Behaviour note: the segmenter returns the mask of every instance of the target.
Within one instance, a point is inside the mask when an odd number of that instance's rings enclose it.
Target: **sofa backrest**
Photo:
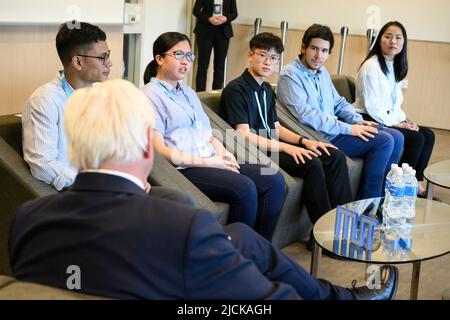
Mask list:
[[[22,130],[21,117],[17,115],[6,115],[4,116],[0,116],[0,135],[5,141],[7,143],[21,156],[23,155],[22,146]]]
[[[355,80],[354,78],[350,76],[340,75],[332,75],[331,78],[334,85],[338,93],[342,96],[347,100],[347,102],[351,103],[355,102]]]

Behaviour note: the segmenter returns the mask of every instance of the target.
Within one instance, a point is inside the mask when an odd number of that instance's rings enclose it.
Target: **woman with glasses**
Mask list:
[[[405,78],[408,72],[407,51],[407,33],[403,25],[396,21],[386,23],[380,31],[372,49],[362,64],[358,73],[355,84],[356,90],[356,100],[354,104],[355,109],[362,114],[365,119],[375,121],[399,131],[404,135],[404,152],[400,163],[407,163],[416,169],[419,186],[419,196],[424,197],[425,189],[423,185],[423,171],[427,166],[433,150],[435,139],[435,135],[431,129],[421,126],[407,119],[405,114],[401,107],[403,100],[403,96],[400,82]]]
[[[324,214],[337,206],[352,201],[351,189],[345,155],[331,144],[310,140],[293,132],[281,125],[277,118],[276,105],[276,98],[271,86],[266,80],[273,72],[279,63],[280,56],[284,49],[281,39],[271,33],[260,33],[252,38],[247,56],[249,66],[240,77],[230,82],[223,91],[220,102],[221,116],[249,141],[264,151],[288,173],[293,176],[304,178],[302,197],[313,225]],[[313,238],[311,234],[307,248],[311,250],[313,243]]]
[[[209,120],[202,108],[201,102],[194,91],[181,82],[188,73],[195,58],[192,52],[189,39],[186,35],[175,32],[167,32],[158,37],[153,46],[154,59],[147,67],[144,77],[145,84],[143,91],[156,109],[156,120],[153,140],[155,150],[175,165],[179,171],[212,200],[228,203],[230,206],[228,223],[237,222],[245,223],[252,227],[267,239],[271,240],[282,205],[284,197],[285,184],[282,175],[277,171],[269,175],[263,175],[262,166],[254,164],[238,164],[234,155],[227,151],[220,141],[213,136]]]

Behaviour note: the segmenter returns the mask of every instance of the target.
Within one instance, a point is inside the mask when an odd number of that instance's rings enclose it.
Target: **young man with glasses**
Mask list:
[[[262,33],[255,36],[250,42],[250,49],[247,55],[249,66],[240,77],[229,83],[223,91],[220,101],[221,114],[224,119],[248,140],[267,152],[275,159],[279,159],[279,166],[293,176],[304,178],[303,200],[307,209],[310,219],[313,224],[324,214],[338,205],[352,201],[351,191],[345,155],[337,149],[333,145],[307,139],[282,126],[278,121],[275,103],[276,97],[270,84],[265,81],[273,72],[279,61],[280,55],[284,49],[280,38],[270,33]],[[307,248],[312,247],[312,236]]]
[[[66,102],[75,90],[91,86],[95,83],[107,80],[109,75],[112,64],[109,58],[110,51],[106,42],[106,35],[99,27],[83,22],[77,23],[74,29],[73,24],[69,22],[61,25],[56,38],[56,46],[58,54],[64,69],[58,72],[56,79],[38,88],[31,96],[25,104],[23,111],[22,123],[23,129],[23,148],[24,158],[30,167],[31,173],[34,177],[52,186],[59,191],[69,186],[73,183],[78,172],[69,162],[67,155],[67,144],[64,133],[63,120],[63,114]]]

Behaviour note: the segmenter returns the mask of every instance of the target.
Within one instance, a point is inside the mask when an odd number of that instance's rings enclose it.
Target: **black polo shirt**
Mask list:
[[[275,124],[278,120],[275,103],[275,94],[272,89],[271,85],[267,82],[263,82],[261,86],[246,69],[242,75],[229,83],[223,90],[220,101],[220,116],[234,128],[238,124],[248,124],[250,128],[254,130],[259,134],[267,138],[269,137],[263,123],[263,118],[267,120],[267,124],[271,129],[275,129]],[[263,98],[264,92],[266,93],[267,111],[267,116],[265,113],[264,99]],[[257,93],[261,107],[261,115],[259,111],[255,93]]]

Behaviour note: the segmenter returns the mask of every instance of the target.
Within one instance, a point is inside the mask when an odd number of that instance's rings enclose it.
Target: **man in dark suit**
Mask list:
[[[64,116],[65,131],[67,135],[70,161],[80,172],[71,188],[66,192],[28,202],[19,209],[12,224],[9,243],[12,271],[19,279],[106,297],[122,298],[170,299],[392,299],[396,293],[397,269],[393,267],[383,267],[385,274],[379,290],[370,290],[366,287],[347,289],[333,285],[327,281],[314,279],[304,270],[250,228],[242,224],[232,224],[222,228],[209,212],[146,194],[143,188],[153,163],[152,130],[154,123],[153,109],[142,92],[125,80],[110,80],[89,88],[77,90],[68,101]]]
[[[212,49],[214,48],[214,65],[213,88],[214,90],[223,88],[225,61],[228,50],[230,38],[233,37],[233,32],[231,22],[236,19],[238,15],[236,3],[236,0],[196,0],[194,7],[193,12],[197,19],[196,25],[194,31],[197,36],[198,54],[198,62],[196,80],[196,91],[206,91],[206,78]]]

